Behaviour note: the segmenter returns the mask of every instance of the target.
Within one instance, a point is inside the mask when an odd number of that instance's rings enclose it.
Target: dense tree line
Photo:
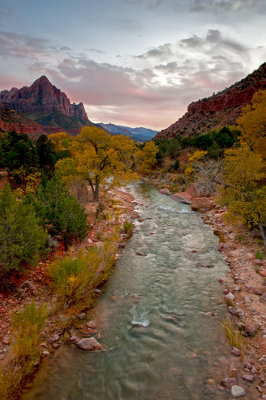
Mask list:
[[[180,152],[180,150],[192,148],[202,150],[207,150],[209,158],[218,158],[223,156],[225,150],[232,147],[236,143],[238,142],[238,138],[240,134],[240,130],[234,127],[223,127],[218,130],[214,130],[208,133],[204,134],[200,134],[193,136],[184,137],[180,135],[176,136],[171,139],[166,139],[156,140],[155,142],[159,149],[157,156],[158,163],[161,164],[165,157],[169,157],[172,159],[176,159]],[[178,169],[179,164],[177,163],[175,169]]]

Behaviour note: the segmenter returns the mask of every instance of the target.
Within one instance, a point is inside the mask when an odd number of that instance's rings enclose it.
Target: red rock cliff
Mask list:
[[[183,136],[192,136],[198,133],[206,133],[213,129],[218,128],[222,126],[235,124],[236,120],[240,115],[242,107],[250,102],[255,92],[266,89],[266,63],[264,63],[255,71],[239,82],[219,93],[208,98],[191,103],[187,109],[187,113],[176,122],[164,130],[158,133],[154,139],[169,138],[179,134]]]
[[[32,139],[36,139],[42,134],[46,133],[41,125],[26,118],[13,110],[4,109],[0,109],[0,131],[5,132],[5,131],[9,132],[14,131],[17,133],[26,134]]]
[[[34,82],[30,87],[25,86],[20,89],[13,88],[9,91],[7,90],[0,92],[0,108],[10,108],[22,114],[37,112],[41,114],[47,114],[54,111],[57,111],[68,117],[74,117],[86,123],[89,122],[86,112],[82,103],[76,104],[75,103],[71,104],[70,101],[64,92],[52,85],[46,76],[42,76]]]

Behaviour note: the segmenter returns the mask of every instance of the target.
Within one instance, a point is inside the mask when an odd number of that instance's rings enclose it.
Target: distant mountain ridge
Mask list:
[[[167,128],[161,131],[156,135],[155,139],[170,138],[176,135],[188,136],[192,136],[198,133],[206,133],[213,129],[228,125],[234,125],[237,119],[241,113],[242,107],[251,102],[253,95],[259,90],[266,90],[266,63],[264,63],[256,70],[245,78],[226,89],[208,98],[193,102],[189,105],[185,114],[174,123]]]
[[[39,79],[35,80],[30,87],[25,86],[20,89],[14,88],[10,90],[4,90],[0,92],[0,108],[5,109],[12,109],[39,124],[43,126],[43,129],[48,133],[55,132],[62,130],[74,135],[79,133],[83,125],[94,125],[88,118],[83,103],[76,104],[72,103],[71,105],[70,101],[64,92],[52,85],[46,76],[41,76]]]
[[[102,123],[97,124],[107,131],[115,135],[124,134],[122,135],[129,136],[136,141],[143,142],[145,142],[150,140],[159,132],[154,130],[142,127],[138,127],[134,128],[126,126],[117,125],[110,123],[106,124]]]

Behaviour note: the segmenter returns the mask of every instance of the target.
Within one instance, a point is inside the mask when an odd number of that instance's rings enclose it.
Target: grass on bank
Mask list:
[[[48,274],[52,279],[52,283],[53,289],[57,297],[57,301],[55,307],[55,311],[63,311],[71,315],[77,314],[86,308],[90,308],[93,303],[94,293],[94,289],[103,283],[107,278],[115,261],[118,244],[118,231],[116,227],[111,235],[104,241],[102,247],[90,247],[87,251],[81,250],[75,258],[73,255],[68,255],[61,259],[56,259],[48,268]]]
[[[6,363],[2,366],[0,366],[0,396],[1,400],[7,400],[14,399],[19,389],[25,384],[27,379],[34,371],[36,363],[38,363],[40,359],[40,346],[42,339],[41,333],[47,320],[48,314],[46,305],[36,306],[35,302],[33,301],[22,310],[13,316],[13,320],[11,326],[12,339],[11,346],[11,351]]]
[[[224,331],[228,339],[231,346],[234,347],[238,348],[241,352],[242,351],[243,345],[243,337],[240,332],[236,327],[234,323],[231,319],[232,318],[227,317],[222,321],[222,325],[224,329]]]

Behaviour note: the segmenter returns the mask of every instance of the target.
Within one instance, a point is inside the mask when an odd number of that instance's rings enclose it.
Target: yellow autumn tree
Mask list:
[[[241,116],[238,118],[237,123],[241,130],[240,143],[246,142],[250,146],[252,150],[259,154],[264,158],[266,157],[266,90],[255,93],[251,103],[243,107]]]
[[[240,146],[226,151],[224,159],[224,173],[221,179],[221,188],[219,194],[220,203],[228,207],[227,220],[237,223],[237,222],[246,223],[250,227],[258,226],[265,244],[266,240],[264,231],[264,227],[266,220],[266,191],[265,180],[266,176],[265,172],[266,168],[265,162],[260,154],[253,151],[247,143],[243,141]]]
[[[142,150],[139,149],[136,153],[136,157],[135,155],[138,170],[143,174],[149,174],[154,166],[155,166],[157,161],[156,156],[157,152],[158,153],[159,149],[153,141],[148,141],[150,142],[146,142]]]
[[[138,177],[133,171],[134,161],[133,155],[135,151],[135,144],[133,140],[122,135],[114,136],[99,128],[87,126],[82,128],[80,134],[75,137],[71,143],[71,150],[72,158],[66,158],[57,162],[56,166],[56,170],[65,180],[69,182],[77,176],[88,182],[92,191],[94,200],[99,200],[99,195],[100,185],[108,184],[109,188],[123,185]]]
[[[54,145],[54,147],[56,151],[65,150],[69,150],[73,141],[74,138],[67,133],[65,132],[58,132],[54,134],[50,134],[48,137]]]
[[[201,150],[197,149],[196,151],[188,155],[188,164],[185,169],[185,175],[189,176],[195,173],[194,165],[201,160],[207,155],[208,151]]]

